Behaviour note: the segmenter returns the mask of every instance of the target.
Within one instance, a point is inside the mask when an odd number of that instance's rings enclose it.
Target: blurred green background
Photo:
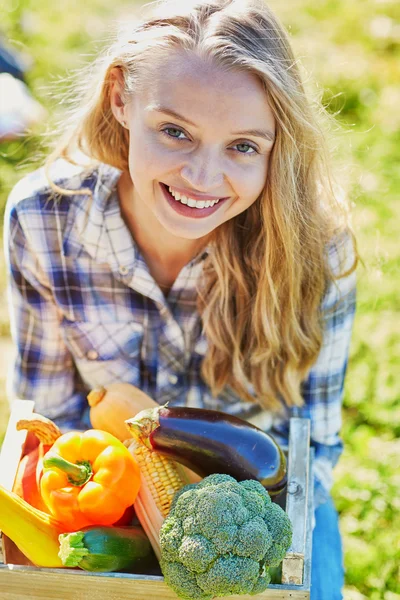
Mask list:
[[[399,0],[272,0],[270,4],[289,29],[295,50],[303,65],[308,88],[319,95],[329,112],[337,115],[338,126],[333,132],[332,145],[338,163],[339,179],[350,195],[354,210],[354,225],[365,266],[359,269],[358,307],[345,392],[343,415],[343,434],[346,450],[335,472],[334,496],[339,512],[345,550],[346,581],[345,600],[400,600],[400,292],[400,254],[399,250],[400,192],[400,6]],[[55,89],[64,89],[68,78],[95,53],[98,40],[106,40],[114,23],[133,7],[120,0],[97,0],[53,2],[49,0],[3,0],[0,10],[0,30],[16,50],[28,53],[33,60],[27,79],[33,94],[47,109],[46,130],[51,133],[53,123],[64,113]],[[0,144],[0,209],[3,213],[7,194],[20,177],[38,164],[45,140],[42,128],[29,138]],[[5,376],[11,352],[6,304],[4,258],[0,253],[0,351],[2,358],[0,369],[0,443],[3,438],[9,412],[5,394]]]

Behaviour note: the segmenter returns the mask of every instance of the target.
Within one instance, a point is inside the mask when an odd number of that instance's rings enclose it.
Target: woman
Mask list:
[[[331,499],[332,470],[341,452],[341,403],[355,303],[356,251],[345,204],[334,194],[323,136],[316,120],[317,108],[307,100],[286,32],[264,3],[256,0],[212,0],[193,3],[163,2],[155,13],[126,28],[81,82],[86,93],[61,141],[44,168],[22,180],[11,193],[6,214],[6,248],[10,273],[10,302],[13,334],[18,352],[10,395],[35,399],[37,410],[67,428],[89,426],[86,392],[117,380],[133,383],[161,403],[218,409],[245,418],[273,434],[279,443],[287,443],[289,417],[302,416],[310,419],[312,444],[315,448],[315,525],[313,538],[312,599],[335,600],[341,597],[343,570],[337,515]]]

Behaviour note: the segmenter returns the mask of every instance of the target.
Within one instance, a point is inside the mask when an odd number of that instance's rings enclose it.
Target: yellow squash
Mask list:
[[[58,555],[59,549],[58,535],[66,532],[66,528],[57,520],[51,516],[31,506],[25,501],[14,493],[8,491],[0,484],[0,530],[12,540],[23,554],[35,565],[41,567],[64,567]]]
[[[118,439],[123,442],[131,437],[124,420],[131,418],[145,408],[153,408],[158,406],[156,402],[138,388],[128,383],[114,383],[105,388],[94,389],[90,392],[87,397],[90,407],[90,418],[93,428],[102,430],[112,434]]]

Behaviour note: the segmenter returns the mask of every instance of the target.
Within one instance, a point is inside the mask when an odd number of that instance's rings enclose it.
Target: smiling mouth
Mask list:
[[[196,200],[174,191],[164,183],[160,182],[160,186],[168,202],[173,209],[180,214],[194,218],[198,218],[205,217],[217,211],[229,198],[227,197],[214,200]]]
[[[221,198],[210,199],[206,200],[197,200],[189,196],[187,196],[175,190],[170,187],[167,188],[169,192],[175,200],[180,201],[182,204],[187,205],[192,208],[202,209],[211,207],[218,203]]]

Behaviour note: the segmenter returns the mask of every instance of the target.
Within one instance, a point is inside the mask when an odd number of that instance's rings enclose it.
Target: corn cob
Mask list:
[[[150,541],[157,558],[160,559],[159,533],[164,520],[168,514],[175,493],[190,481],[183,467],[151,450],[133,438],[125,441],[126,446],[135,458],[139,465],[141,474],[141,485],[134,505],[136,514]]]
[[[140,467],[141,472],[160,512],[164,518],[168,515],[174,494],[184,485],[189,482],[183,477],[183,473],[178,468],[177,464],[169,460],[157,453],[149,450],[144,446],[138,446],[134,451],[134,455]]]

